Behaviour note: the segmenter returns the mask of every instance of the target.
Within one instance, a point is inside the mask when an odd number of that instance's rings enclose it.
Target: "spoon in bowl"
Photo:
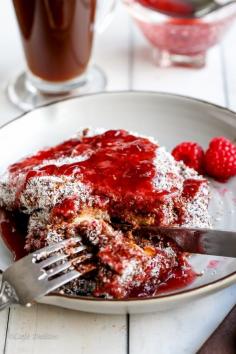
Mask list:
[[[165,14],[173,17],[200,18],[231,4],[236,3],[236,0],[138,0],[141,4],[152,9]]]

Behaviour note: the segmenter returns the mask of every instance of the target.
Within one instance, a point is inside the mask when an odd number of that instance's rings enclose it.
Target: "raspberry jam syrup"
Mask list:
[[[223,37],[236,17],[236,4],[214,12],[202,18],[191,18],[191,14],[193,10],[187,0],[124,0],[142,32],[153,47],[153,58],[156,65],[163,67],[172,66],[170,65],[198,68],[204,67],[206,60],[206,54],[208,49],[220,42]],[[173,18],[169,15],[173,12]],[[190,19],[185,17],[190,15]]]
[[[26,236],[27,224],[26,219],[24,215],[19,215],[8,212],[0,208],[0,234],[2,239],[4,243],[11,253],[15,261],[19,260],[27,254],[26,250],[24,249]]]
[[[156,11],[156,10],[160,10],[159,11],[167,14],[171,13],[174,15],[191,16],[193,12],[193,8],[190,3],[186,0],[138,0],[138,2],[144,6]]]
[[[21,214],[16,214],[0,209],[0,236],[4,243],[11,253],[13,257],[14,261],[16,261],[27,255],[27,251],[25,249],[25,245],[27,229],[27,225],[28,219],[25,215]],[[141,297],[150,297],[165,293],[174,292],[183,288],[184,288],[193,283],[197,276],[197,275],[188,263],[181,253],[178,260],[179,266],[173,269],[168,279],[160,284],[150,284],[150,286],[145,288],[144,287],[136,288],[131,292],[130,297],[134,298]]]
[[[13,213],[2,210],[0,214],[0,234],[4,242],[11,252],[15,260],[19,259],[27,253],[25,247],[29,216],[25,215],[19,211],[19,197],[30,180],[36,177],[50,177],[71,176],[90,187],[90,196],[97,195],[94,204],[90,204],[93,199],[88,199],[88,204],[108,213],[111,217],[111,227],[113,216],[121,216],[121,224],[117,223],[117,229],[122,229],[122,210],[129,212],[135,208],[138,215],[143,215],[143,212],[153,213],[155,209],[159,210],[164,194],[169,192],[153,187],[153,179],[160,167],[160,163],[156,166],[153,162],[156,156],[157,145],[148,139],[134,136],[123,130],[111,130],[98,135],[88,137],[85,129],[83,137],[71,139],[47,150],[39,151],[36,155],[30,156],[8,167],[12,182],[19,176],[21,182],[15,196],[14,205],[8,209],[18,210]],[[145,287],[136,289],[128,296],[135,297],[149,297],[164,292],[172,292],[185,287],[193,282],[196,275],[183,254],[176,245],[171,247],[175,251],[176,261],[174,266],[168,267],[168,254],[164,260],[159,260],[159,267],[162,263],[162,272],[158,276],[158,283],[155,276],[150,276],[152,268],[155,272],[156,263],[149,265],[145,271]],[[65,197],[56,204],[51,206],[51,214],[53,218],[66,222],[75,217],[81,211],[76,202],[77,195]],[[178,205],[180,222],[182,224],[181,220],[186,201],[195,197],[205,180],[186,178],[181,191],[185,203]],[[132,257],[136,257],[134,253],[127,252],[126,261],[132,263]],[[46,227],[45,234],[42,229],[40,235],[43,240],[49,232]],[[114,251],[114,244],[112,250],[107,252],[106,256],[111,257]],[[118,253],[118,260],[123,257],[122,253]],[[44,243],[40,243],[37,248],[44,247]],[[33,203],[33,210],[39,209]],[[87,157],[83,159],[77,159],[82,156]],[[175,187],[173,194],[177,193]],[[45,160],[49,164],[44,164]],[[35,236],[34,232],[31,237]]]

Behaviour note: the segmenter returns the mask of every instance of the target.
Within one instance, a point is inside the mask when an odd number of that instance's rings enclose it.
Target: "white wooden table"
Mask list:
[[[226,314],[236,302],[236,286],[232,286],[224,291],[187,305],[174,311],[147,315],[117,316],[97,315],[74,312],[62,309],[39,305],[29,309],[15,307],[0,313],[0,354],[52,354],[72,353],[82,354],[193,354],[216,327]],[[119,6],[114,21],[107,32],[97,39],[95,54],[95,60],[106,72],[108,79],[108,90],[152,90],[178,93],[205,99],[231,108],[236,110],[236,25],[227,37],[224,44],[211,50],[206,68],[200,70],[180,69],[159,69],[154,66],[151,60],[151,52],[149,46],[131,22],[123,8]],[[0,124],[5,122],[20,114],[18,110],[10,105],[5,96],[5,90],[8,79],[23,69],[24,63],[16,25],[11,6],[11,0],[0,0]]]

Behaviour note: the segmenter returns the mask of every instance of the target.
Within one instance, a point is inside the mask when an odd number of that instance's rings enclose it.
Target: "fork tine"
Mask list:
[[[90,259],[94,256],[93,255],[92,253],[85,253],[87,254],[83,254],[75,258],[71,261],[72,265],[76,265],[85,261],[86,260]]]
[[[86,274],[91,271],[96,269],[94,262],[86,261],[93,258],[92,254],[87,252],[87,246],[77,244],[80,239],[80,237],[68,240],[61,243],[47,247],[25,257],[15,263],[4,272],[4,279],[10,284],[14,284],[14,288],[17,295],[17,301],[21,304],[26,305],[60,287],[65,284]],[[52,252],[56,252],[56,250],[60,251],[55,254],[51,254]],[[65,246],[65,250],[61,249]],[[69,269],[71,265],[73,269]],[[65,271],[65,273],[59,273]]]
[[[52,256],[49,257],[42,261],[39,261],[38,264],[43,268],[44,268],[64,259],[70,256],[70,255],[78,253],[82,251],[86,250],[87,247],[83,245],[70,249],[68,253],[62,253],[58,255]]]
[[[75,247],[71,247],[71,249],[69,249],[68,254],[73,255],[87,249],[88,248],[84,245],[82,245]]]
[[[78,243],[76,242],[82,241],[81,237],[77,236],[79,237],[76,237],[62,241],[58,243],[53,244],[45,247],[37,251],[33,252],[34,257],[37,259],[38,257],[46,255],[46,256],[49,255],[54,252],[58,251],[66,246],[71,244],[73,247],[73,243]]]
[[[72,271],[66,273],[58,277],[51,280],[49,278],[48,284],[49,292],[54,290],[71,281],[74,280],[82,275],[82,273],[81,273],[76,270],[72,270]]]
[[[69,261],[67,261],[55,267],[48,270],[47,275],[48,273],[48,278],[50,278],[63,271],[66,270],[71,267],[74,269],[74,266],[84,262],[85,261],[92,258],[94,256],[90,253],[86,254],[83,254]]]
[[[93,264],[89,264],[85,266],[81,272],[77,270],[73,270],[62,275],[58,277],[48,281],[48,286],[50,287],[49,292],[54,290],[71,281],[88,273],[96,268]]]
[[[68,257],[68,255],[63,253],[59,254],[49,257],[42,261],[37,264],[42,268],[44,268],[51,265],[56,262],[61,261]]]
[[[68,269],[68,268],[72,267],[74,268],[71,261],[66,261],[68,262],[65,262],[55,267],[50,269],[47,273],[48,274],[48,278],[50,278],[63,271]]]

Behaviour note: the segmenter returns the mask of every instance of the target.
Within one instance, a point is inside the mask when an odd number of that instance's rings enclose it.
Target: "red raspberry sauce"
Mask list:
[[[62,176],[60,175],[72,176],[82,182],[91,187],[93,193],[102,199],[104,196],[109,197],[110,201],[121,202],[123,208],[127,207],[130,211],[135,204],[136,209],[139,205],[141,210],[152,211],[158,198],[162,198],[168,192],[158,191],[153,186],[153,179],[157,171],[153,163],[156,153],[157,145],[147,139],[140,137],[136,137],[123,130],[117,131],[109,131],[103,134],[91,137],[84,136],[80,139],[73,139],[65,142],[53,148],[47,150],[41,151],[35,155],[28,158],[11,166],[9,170],[13,178],[20,173],[24,173],[26,182],[34,176]],[[15,259],[18,259],[25,255],[24,247],[25,241],[26,229],[20,227],[23,216],[16,218],[9,213],[2,216],[1,223],[1,232],[6,244],[14,255]],[[181,267],[173,271],[169,280],[162,285],[162,290],[165,291],[177,289],[187,285],[193,281],[195,275],[191,268],[183,270]],[[73,199],[67,198],[60,205],[55,207],[53,212],[55,217],[63,216],[67,219],[77,212],[77,206]],[[86,158],[76,162],[71,162],[61,165],[51,164],[40,168],[34,172],[33,167],[37,166],[45,160],[53,160],[63,158],[73,158],[84,154]],[[192,198],[198,190],[203,181],[187,180],[185,182],[184,195],[188,198]],[[180,265],[182,256],[180,254]]]
[[[192,9],[186,0],[133,0],[138,2],[142,5],[156,11],[166,12],[169,16],[154,23],[138,20],[139,25],[144,34],[151,43],[160,50],[169,52],[170,54],[174,54],[192,56],[204,54],[208,49],[219,42],[235,18],[235,13],[232,12],[227,15],[225,14],[220,17],[219,16],[210,20],[209,19],[183,18],[187,15],[191,15]],[[174,15],[178,15],[180,17],[171,17],[171,12]]]
[[[122,202],[122,207],[130,208],[135,203],[137,209],[145,209],[146,212],[152,212],[157,205],[158,200],[162,200],[166,195],[176,191],[174,185],[171,191],[159,191],[153,187],[153,179],[158,172],[158,167],[154,165],[155,154],[158,146],[145,138],[134,136],[123,130],[112,130],[96,136],[70,140],[50,149],[38,152],[37,154],[10,166],[9,170],[13,178],[19,174],[23,173],[25,177],[25,184],[31,177],[42,176],[72,176],[76,180],[80,181],[91,188],[91,193],[103,199],[105,195],[111,201],[117,205]],[[75,158],[82,155],[87,156],[84,160],[76,162],[68,162],[59,166],[51,164],[41,167],[34,171],[33,168],[46,160],[52,160],[63,158]],[[193,197],[198,188],[191,188],[192,192],[188,196]],[[195,182],[195,184],[201,185],[202,181]]]
[[[192,5],[187,2],[189,1],[179,0],[138,0],[138,2],[142,4],[142,5],[150,8],[154,10],[157,10],[165,12],[169,14],[174,13],[172,14],[181,15],[190,15],[193,13],[193,9]]]
[[[3,240],[5,244],[9,250],[12,254],[15,261],[16,261],[27,255],[25,248],[24,250],[27,225],[27,223],[23,215],[17,215],[0,209],[0,233]],[[171,275],[168,280],[159,285],[158,284],[158,288],[150,286],[149,291],[145,290],[142,288],[135,289],[131,292],[130,297],[142,297],[155,296],[158,292],[158,294],[177,290],[185,287],[193,282],[197,275],[191,268],[187,263],[181,253],[180,253],[178,261],[179,267],[175,268],[171,273]]]

